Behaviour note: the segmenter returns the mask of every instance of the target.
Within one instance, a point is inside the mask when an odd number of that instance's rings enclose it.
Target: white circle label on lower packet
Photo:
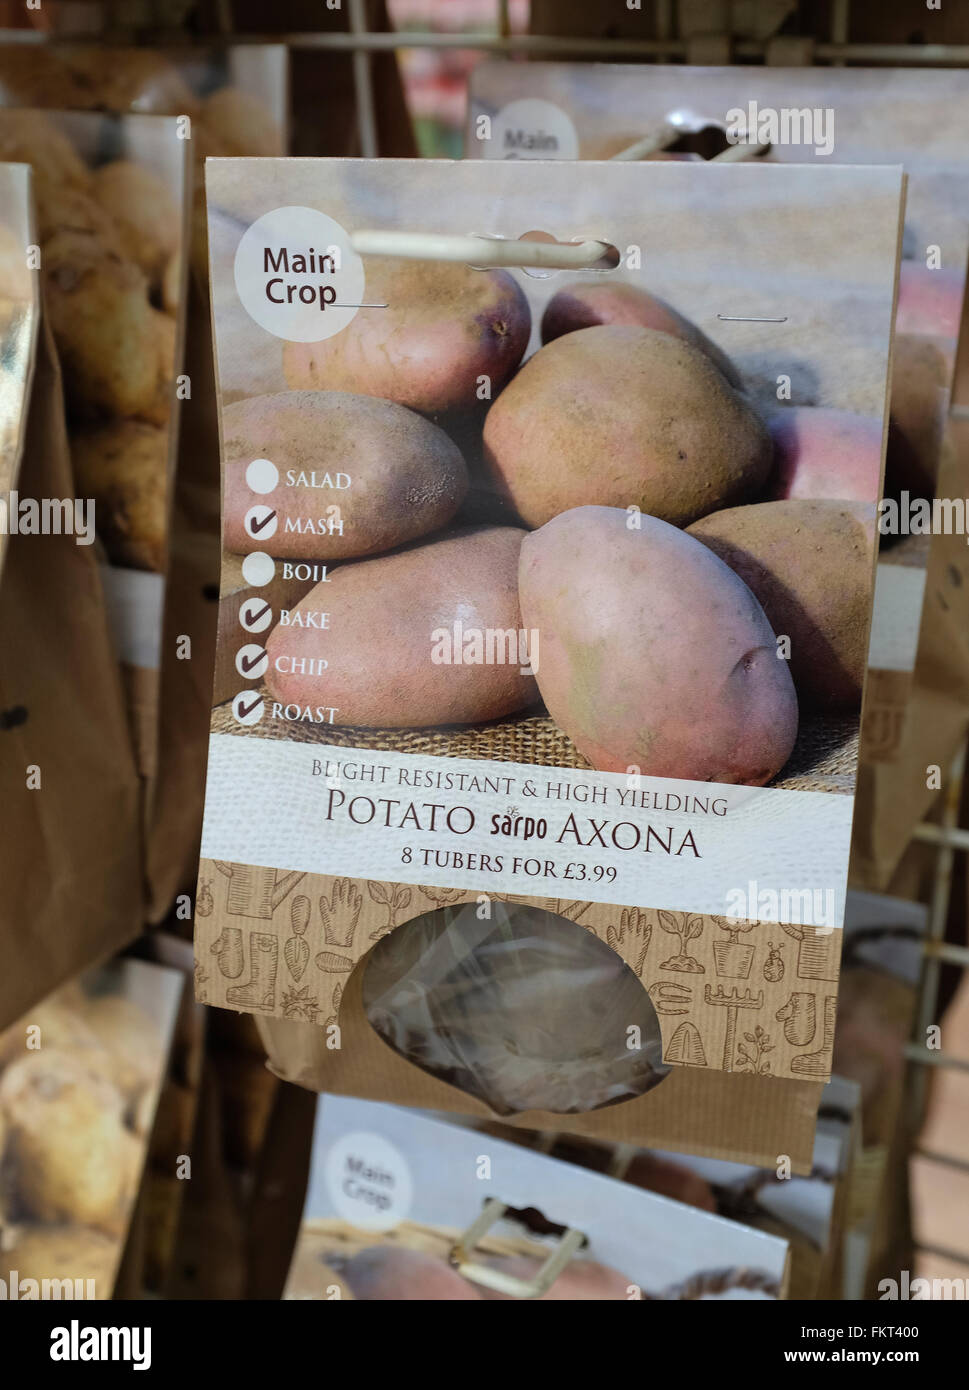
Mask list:
[[[362,259],[351,249],[349,235],[338,222],[316,209],[302,206],[279,207],[261,216],[246,229],[237,247],[234,264],[235,285],[241,302],[252,319],[276,337],[293,342],[318,342],[337,334],[351,322],[364,300],[365,276]]]
[[[484,155],[489,159],[577,159],[579,154],[579,141],[577,132],[568,114],[555,104],[539,98],[523,98],[505,105],[492,120],[491,139],[482,142]]]
[[[338,1215],[360,1229],[372,1231],[388,1230],[400,1223],[409,1213],[413,1198],[413,1181],[407,1160],[397,1147],[381,1135],[360,1131],[341,1136],[332,1144],[325,1158],[324,1179],[329,1197]]]

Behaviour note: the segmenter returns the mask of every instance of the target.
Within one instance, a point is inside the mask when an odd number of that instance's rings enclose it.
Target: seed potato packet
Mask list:
[[[791,1151],[806,1165],[819,1088],[828,1077],[874,557],[874,500],[798,510],[748,567],[735,554],[732,526],[747,527],[772,465],[761,409],[790,370],[808,371],[835,406],[852,399],[879,438],[884,416],[903,176],[902,172],[601,163],[577,176],[568,165],[212,160],[207,171],[223,457],[223,591],[233,604],[235,689],[216,689],[197,913],[198,997],[259,1015],[278,1042],[296,1022],[312,1025],[279,1072],[324,1088],[543,1125],[562,1115],[620,1138],[712,1144],[719,1157]],[[506,241],[530,230],[561,242],[600,239],[614,268],[541,274],[355,252],[350,236],[366,231],[465,234],[469,226]],[[671,297],[676,335],[627,323],[553,335],[588,280],[640,302],[653,275]],[[783,605],[799,544],[818,621],[833,601],[853,636],[837,657]],[[814,1004],[815,1031],[792,1044],[778,1023],[795,979]],[[776,1103],[761,1132],[708,1133],[749,1107],[768,1076]],[[306,585],[295,604],[279,583]],[[728,1107],[722,1075],[737,1073]]]
[[[543,1297],[547,1300],[635,1299],[768,1299],[786,1296],[788,1246],[786,1241],[467,1128],[385,1105],[326,1095],[318,1104],[308,1187],[303,1219],[284,1295],[286,1299],[386,1301],[406,1298],[438,1301]],[[552,1278],[541,1279],[539,1270],[564,1247],[577,1247]],[[481,1182],[482,1163],[488,1162],[488,1180]]]
[[[877,765],[903,760],[907,769],[917,765],[906,729],[906,710],[922,718],[926,703],[922,691],[912,703],[930,548],[945,548],[947,536],[930,534],[925,498],[949,498],[938,528],[957,526],[964,545],[969,462],[963,460],[946,493],[939,477],[950,400],[966,400],[969,371],[956,378],[956,359],[967,362],[964,291],[969,245],[969,193],[961,131],[969,117],[969,73],[898,69],[653,66],[484,63],[472,74],[466,152],[470,158],[615,158],[654,137],[661,147],[638,157],[700,159],[744,149],[726,138],[745,132],[771,143],[768,162],[904,164],[909,176],[898,304],[882,542],[876,584],[862,743],[862,764]],[[858,497],[876,465],[856,418],[832,415],[810,377],[793,377],[789,396],[775,403],[773,426],[783,495]],[[858,860],[857,887],[884,887],[895,863],[871,865],[866,853]],[[872,808],[878,820],[890,818],[894,797],[887,791]],[[828,465],[848,450],[853,463],[839,471]],[[924,605],[926,625],[938,623],[937,611]],[[940,736],[940,753],[932,762],[944,762],[948,741]]]
[[[49,1298],[110,1299],[137,1197],[184,981],[177,971],[139,961],[121,960],[88,972],[40,1002],[0,1035],[0,1146],[5,1178],[0,1224],[0,1300]]]
[[[0,157],[30,161],[35,170],[40,258],[51,325],[63,370],[72,467],[83,507],[83,544],[96,542],[104,563],[102,578],[127,697],[140,771],[150,785],[156,771],[159,669],[179,397],[176,388],[182,354],[183,249],[188,233],[187,154],[174,122],[152,117],[0,108]]]
[[[124,113],[123,129],[151,127],[144,114],[177,118],[178,153],[190,161],[181,197],[189,210],[191,235],[183,234],[187,254],[170,263],[161,288],[179,314],[178,341],[185,340],[185,362],[180,366],[178,456],[168,492],[164,593],[155,574],[110,570],[122,648],[139,659],[124,667],[141,739],[140,762],[150,773],[145,806],[146,918],[154,924],[169,914],[176,894],[191,887],[197,863],[219,580],[219,471],[207,279],[207,256],[202,168],[207,154],[282,154],[286,147],[288,95],[287,50],[281,45],[229,45],[171,49],[113,48],[56,42],[0,44],[0,100],[4,105]],[[175,122],[158,121],[157,126],[171,133]],[[192,269],[187,281],[181,269],[186,261]]]
[[[68,978],[127,944],[140,930],[142,901],[138,780],[117,663],[112,646],[96,546],[81,543],[73,524],[79,515],[64,419],[62,383],[39,275],[39,238],[31,199],[32,175],[23,165],[0,163],[4,250],[0,266],[12,296],[0,302],[13,307],[3,338],[2,392],[5,487],[0,497],[6,530],[0,591],[0,800],[4,810],[4,833],[0,840],[0,874],[4,887],[0,908],[0,1027],[6,1026]],[[24,301],[19,259],[30,272],[29,297]]]

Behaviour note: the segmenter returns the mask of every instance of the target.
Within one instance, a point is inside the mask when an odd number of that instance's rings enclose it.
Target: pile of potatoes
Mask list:
[[[161,114],[190,117],[194,186],[189,253],[192,270],[203,285],[208,280],[203,168],[207,156],[281,153],[280,134],[260,101],[230,85],[198,97],[166,56],[146,49],[60,48],[0,47],[0,96],[8,109],[0,109],[0,159],[33,165],[46,304],[62,368],[69,415],[71,449],[79,496],[95,498],[98,533],[114,564],[162,573],[167,553],[169,428],[175,371],[176,319],[182,294],[183,214],[167,185],[153,171],[125,157],[90,168],[54,120],[26,107]]]
[[[0,1035],[0,1277],[16,1269],[22,1279],[94,1278],[98,1297],[109,1298],[140,1174],[141,1163],[153,1116],[156,1085],[163,1062],[154,1022],[131,1001],[113,994],[90,995],[72,985],[34,1008],[29,1016]]]
[[[167,186],[156,174],[124,157],[91,169],[57,125],[37,111],[0,110],[0,159],[32,164],[46,310],[61,364],[78,494],[95,499],[98,531],[112,561],[152,572],[164,569],[168,430],[173,391],[181,214]]]
[[[320,344],[286,343],[283,367],[291,390],[231,404],[223,410],[226,548],[328,563],[329,572],[268,637],[270,694],[285,706],[334,706],[341,725],[392,728],[484,723],[544,702],[551,717],[596,769],[761,786],[777,776],[793,749],[800,715],[850,711],[859,708],[865,664],[881,449],[881,421],[823,408],[789,407],[762,421],[733,366],[696,326],[647,291],[602,277],[555,293],[541,320],[542,346],[522,365],[532,326],[529,305],[516,280],[506,272],[376,259],[368,263],[368,291],[391,307],[378,313],[359,312],[345,329]],[[467,629],[523,629],[540,634],[537,665],[432,662],[431,633],[460,623]],[[276,538],[263,546],[244,532],[245,512],[256,500],[271,503],[278,515]],[[257,498],[246,487],[246,466],[260,455],[276,463],[282,480],[272,496]],[[342,534],[318,525],[328,505],[340,509]],[[322,676],[282,672],[312,670],[305,656],[329,661]],[[324,633],[312,615],[330,614]]]

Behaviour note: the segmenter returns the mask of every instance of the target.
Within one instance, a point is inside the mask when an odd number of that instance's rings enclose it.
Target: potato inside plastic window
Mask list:
[[[382,1039],[412,1063],[485,1102],[498,1115],[537,1109],[563,1114],[580,1113],[633,1098],[648,1091],[667,1074],[657,1016],[642,983],[614,951],[585,928],[545,910],[493,902],[490,920],[479,921],[477,904],[439,909],[402,925],[375,947],[364,970],[363,1001],[368,1020]]]

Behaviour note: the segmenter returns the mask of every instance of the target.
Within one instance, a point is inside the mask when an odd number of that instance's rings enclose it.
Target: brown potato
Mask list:
[[[26,162],[33,167],[35,180],[53,186],[73,185],[89,190],[91,180],[89,170],[69,139],[51,119],[36,111],[0,109],[0,162]]]
[[[763,486],[771,465],[771,440],[744,396],[735,392],[704,352],[666,333],[630,325],[605,325],[578,330],[553,341],[533,355],[489,409],[484,428],[485,462],[496,489],[528,526],[539,527],[559,513],[580,506],[638,507],[645,513],[681,527],[712,510],[743,500]]]
[[[91,106],[110,111],[136,110],[143,113],[176,115],[193,113],[197,103],[193,93],[167,57],[149,47],[116,49],[95,44],[73,48],[64,58],[78,91],[87,94]]]
[[[363,1301],[473,1301],[481,1299],[481,1292],[447,1264],[443,1258],[426,1252],[390,1245],[378,1245],[359,1251],[341,1269],[342,1276],[349,1285],[355,1299]]]
[[[602,324],[631,324],[667,333],[698,348],[711,358],[732,386],[742,390],[741,377],[727,355],[700,330],[698,326],[660,298],[635,285],[607,278],[599,281],[575,284],[555,294],[546,306],[541,325],[542,342],[547,343],[567,333]]]
[[[268,642],[269,668],[266,681],[283,718],[301,718],[300,711],[321,706],[336,707],[336,724],[399,728],[472,723],[499,718],[533,703],[538,698],[533,676],[521,674],[520,653],[500,644],[500,659],[471,661],[465,641],[459,641],[462,662],[438,660],[458,624],[479,633],[511,633],[516,640],[520,625],[517,579],[518,555],[524,533],[514,527],[464,528],[384,556],[339,566],[325,584],[318,585],[272,632]],[[307,673],[309,661],[330,663],[318,674]],[[321,630],[322,616],[330,612],[341,616]]]
[[[886,457],[885,494],[892,497],[904,489],[926,498],[933,496],[945,426],[951,366],[944,343],[935,338],[896,334],[894,343]]]
[[[790,669],[801,705],[822,709],[856,708],[860,705],[867,656],[873,570],[875,503],[789,500],[736,508],[712,514],[693,524],[688,531],[723,560],[756,595],[777,637],[790,637]]]
[[[284,371],[290,387],[345,391],[382,397],[426,413],[475,408],[479,400],[479,377],[489,378],[491,398],[497,395],[520,362],[530,334],[530,312],[526,298],[515,280],[505,270],[476,271],[465,265],[372,259],[366,263],[366,302],[387,303],[388,309],[361,309],[346,328],[321,343],[286,343],[283,352]]]
[[[277,514],[277,530],[264,546],[277,557],[324,561],[357,557],[383,552],[446,525],[460,506],[468,487],[467,471],[458,449],[440,429],[422,417],[388,401],[340,392],[293,391],[259,396],[228,405],[223,409],[224,491],[224,545],[241,554],[261,547],[245,530],[245,513],[255,503],[271,504]],[[262,457],[275,463],[280,479],[272,494],[254,495],[246,481],[247,465]],[[343,531],[328,529],[336,507]]]
[[[65,389],[73,413],[88,419],[103,414],[132,418],[156,410],[161,383],[171,374],[171,363],[163,361],[166,344],[160,335],[159,320],[165,319],[149,302],[147,281],[138,268],[102,247],[92,234],[65,229],[57,231],[44,247],[44,260],[47,309],[64,371]]]
[[[0,1078],[0,1104],[9,1125],[8,1168],[17,1204],[32,1216],[46,1222],[73,1221],[110,1232],[116,1230],[123,1204],[131,1190],[132,1168],[131,1137],[123,1127],[121,1094],[111,1085],[89,1074],[80,1060],[65,1052],[46,1048],[15,1061]]]
[[[701,781],[766,785],[790,757],[797,730],[797,701],[787,663],[777,658],[774,634],[756,597],[731,569],[693,537],[651,516],[642,515],[633,529],[624,510],[586,506],[563,513],[526,538],[522,546],[519,582],[523,626],[539,631],[538,684],[551,716],[596,769]]]
[[[214,92],[204,100],[200,121],[209,133],[212,143],[219,147],[214,152],[231,156],[271,156],[283,153],[281,133],[271,113],[258,99],[236,87],[226,86]]]
[[[95,498],[97,530],[113,563],[160,574],[166,563],[168,432],[138,421],[121,421],[91,430],[76,432],[72,437],[72,454],[79,495]]]
[[[114,221],[119,233],[124,255],[143,270],[152,285],[159,284],[164,268],[178,248],[181,232],[181,213],[166,182],[151,170],[129,159],[119,159],[103,165],[94,172],[94,191],[99,204]]]
[[[17,1228],[15,1243],[9,1249],[0,1247],[0,1276],[8,1280],[15,1270],[21,1282],[32,1279],[39,1284],[46,1280],[62,1280],[84,1281],[85,1286],[82,1292],[75,1285],[75,1294],[88,1298],[87,1281],[94,1280],[94,1294],[97,1300],[110,1300],[122,1249],[120,1241],[100,1232],[76,1225],[30,1226]]]

